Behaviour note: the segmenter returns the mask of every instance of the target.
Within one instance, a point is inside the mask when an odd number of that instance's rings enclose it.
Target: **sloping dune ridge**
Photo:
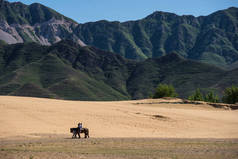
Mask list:
[[[137,137],[150,138],[154,137],[167,138],[238,138],[238,110],[227,110],[215,108],[207,105],[177,104],[168,104],[164,103],[156,104],[151,104],[151,102],[156,103],[156,100],[149,99],[145,100],[135,101],[103,102],[68,101],[38,98],[22,97],[0,96],[0,138],[23,137],[36,137],[42,135],[67,135],[71,137],[69,130],[70,127],[76,127],[77,123],[81,121],[84,127],[90,128],[90,137],[98,138],[125,137]]]

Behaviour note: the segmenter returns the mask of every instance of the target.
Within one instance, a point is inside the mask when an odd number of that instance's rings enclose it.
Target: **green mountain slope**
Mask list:
[[[112,100],[129,99],[130,97],[122,85],[125,80],[122,75],[124,71],[119,66],[125,66],[126,61],[118,55],[101,51],[90,47],[81,47],[75,43],[68,41],[63,41],[50,47],[46,47],[32,43],[8,45],[3,45],[1,49],[1,61],[0,94],[21,95],[68,99],[93,100]],[[116,74],[118,70],[122,74]],[[125,79],[129,75],[125,74]],[[98,67],[94,68],[97,63]],[[97,50],[97,54],[93,52]],[[115,71],[112,70],[114,66]],[[14,50],[14,55],[12,51],[12,50]],[[39,47],[43,49],[38,49]]]
[[[126,59],[114,53],[108,52],[92,47],[87,46],[83,47],[71,41],[62,41],[51,46],[44,46],[34,43],[17,44],[9,45],[0,42],[0,95],[9,95],[28,96],[54,98],[76,100],[117,100],[138,99],[147,98],[152,94],[159,83],[173,84],[180,97],[186,97],[197,88],[201,88],[204,93],[210,90],[214,90],[220,95],[224,88],[238,83],[236,79],[238,74],[237,70],[226,71],[214,66],[186,59],[177,54],[171,53],[160,58],[148,59],[142,62],[138,62]]]
[[[179,16],[175,14],[163,12],[156,12],[140,20],[134,21],[130,21],[122,23],[118,22],[98,21],[98,22],[82,24],[77,27],[77,35],[86,43],[102,49],[118,53],[127,58],[141,60],[152,57],[159,57],[171,52],[175,52],[186,58],[208,63],[216,65],[221,67],[228,68],[238,60],[238,9],[233,7],[226,10],[219,11],[207,16],[198,17],[190,16]],[[232,65],[235,67],[238,65]]]
[[[168,55],[155,59],[149,59],[144,62],[138,64],[131,77],[128,83],[128,89],[129,91],[135,99],[142,98],[149,95],[154,93],[154,89],[157,87],[158,83],[172,84],[181,97],[187,97],[192,94],[193,91],[198,88],[205,92],[209,90],[215,90],[213,85],[216,84],[225,73],[226,71],[223,70],[214,66],[194,61],[187,60],[176,54],[168,54]],[[221,93],[222,89],[216,92]],[[134,82],[137,85],[133,85]]]

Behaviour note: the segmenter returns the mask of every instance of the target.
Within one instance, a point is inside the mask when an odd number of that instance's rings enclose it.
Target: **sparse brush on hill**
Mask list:
[[[159,84],[157,88],[156,89],[155,93],[153,97],[154,98],[170,97],[177,97],[178,95],[175,91],[174,87],[171,85],[163,84]]]
[[[205,95],[202,93],[201,92],[199,88],[197,89],[196,90],[193,95],[189,96],[188,99],[194,101],[204,101],[208,102],[217,103],[219,102],[219,98],[216,94],[215,95],[213,91],[210,91]]]
[[[189,96],[188,99],[194,101],[203,101],[204,99],[203,95],[200,90],[199,88],[197,89],[196,90],[193,95]]]
[[[233,86],[229,88],[226,88],[224,93],[223,100],[224,103],[233,104],[237,103],[238,101],[238,87],[234,86]]]
[[[194,94],[190,96],[189,95],[188,100],[197,101],[204,101],[209,102],[216,103],[220,102],[220,98],[219,100],[218,94],[217,96],[213,91],[210,91],[205,95],[201,92],[199,88],[193,93]],[[234,104],[238,102],[238,87],[237,87],[233,85],[234,86],[229,87],[225,89],[224,94],[222,98],[222,102],[230,104]]]
[[[207,102],[218,103],[219,101],[219,97],[218,96],[214,94],[215,93],[211,91],[209,92],[204,96],[204,100]]]

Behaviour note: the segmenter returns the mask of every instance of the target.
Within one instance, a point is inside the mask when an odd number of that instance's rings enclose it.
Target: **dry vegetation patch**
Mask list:
[[[37,159],[41,158],[50,159],[57,159],[62,158],[66,159],[79,158],[90,159],[94,158],[107,159],[109,158],[114,159],[122,159],[120,158],[132,159],[136,158],[143,159],[154,158],[175,159],[191,159],[189,158],[198,159],[223,159],[225,158],[234,159],[238,157],[238,139],[175,139],[143,138],[105,138],[77,139],[68,139],[56,138],[52,139],[42,138],[40,139],[34,139],[36,140],[29,139],[22,141],[16,141],[13,143],[9,141],[5,141],[4,144],[0,144],[0,159],[18,159],[22,158],[29,159]]]

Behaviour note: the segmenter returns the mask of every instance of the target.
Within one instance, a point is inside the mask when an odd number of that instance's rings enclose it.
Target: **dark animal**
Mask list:
[[[89,138],[89,129],[87,128],[82,128],[79,133],[79,128],[70,128],[70,132],[73,133],[72,139],[73,138],[77,138],[77,134],[79,138],[81,138],[80,133],[84,133],[85,137],[85,138]]]

